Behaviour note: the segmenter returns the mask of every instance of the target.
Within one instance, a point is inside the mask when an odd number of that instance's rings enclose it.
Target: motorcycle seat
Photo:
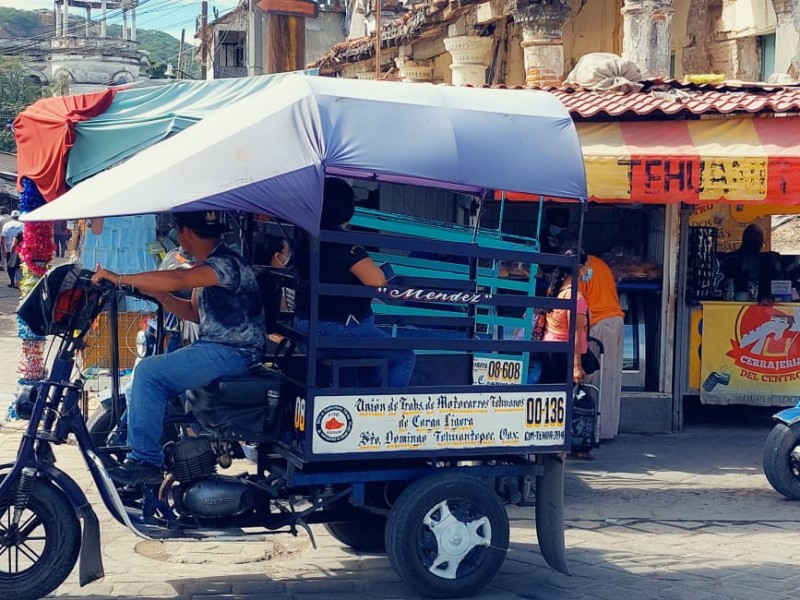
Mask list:
[[[287,382],[285,377],[280,371],[264,367],[260,367],[244,375],[232,377],[223,377],[202,388],[188,390],[186,395],[189,407],[197,421],[205,428],[215,431],[230,439],[249,441],[274,441],[280,420],[282,399],[286,392]]]

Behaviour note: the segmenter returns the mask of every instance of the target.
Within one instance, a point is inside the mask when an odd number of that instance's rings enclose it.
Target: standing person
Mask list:
[[[583,382],[585,375],[581,360],[582,355],[586,353],[588,345],[587,334],[587,303],[582,293],[578,290],[577,299],[577,314],[575,328],[575,349],[572,359],[573,382],[577,384]],[[570,311],[566,309],[553,309],[546,314],[546,324],[543,341],[569,342],[570,318]],[[573,280],[570,268],[562,267],[557,269],[552,273],[546,296],[569,300],[572,296]],[[553,353],[550,359],[548,367],[548,380],[563,382],[567,363],[567,353]],[[586,268],[582,264],[578,274],[583,274]]]
[[[69,238],[69,232],[66,221],[60,220],[54,222],[54,242],[56,250],[56,257],[65,257],[67,246],[67,242]]]
[[[579,289],[586,299],[589,315],[589,335],[600,340],[604,349],[602,370],[586,376],[586,384],[593,385],[601,384],[599,394],[600,404],[599,431],[601,440],[610,440],[615,438],[619,428],[623,346],[624,314],[621,308],[614,277],[608,265],[598,257],[589,254],[580,276]]]
[[[773,300],[771,293],[771,282],[775,279],[782,279],[780,255],[775,252],[762,252],[765,242],[766,232],[759,224],[751,223],[744,229],[740,248],[728,254],[723,261],[723,272],[733,292],[733,301],[748,301],[768,302]]]
[[[21,213],[17,210],[12,210],[9,221],[5,223],[0,231],[0,241],[5,257],[7,269],[11,258],[11,253],[15,238],[23,229],[23,224],[18,220]],[[9,276],[10,282],[7,287],[16,288],[15,277],[15,273],[10,272],[9,268]]]
[[[20,253],[23,240],[23,233],[21,230],[14,239],[7,263],[7,267],[8,275],[12,283],[10,287],[18,288],[21,278],[21,268],[20,270],[21,258]]]
[[[10,209],[3,205],[0,209],[0,231],[2,231],[3,226],[9,221],[11,220]],[[4,269],[5,261],[5,250],[4,247],[0,256],[0,270]]]
[[[376,326],[370,297],[319,296],[318,336],[360,338],[390,337],[387,333]],[[319,255],[321,283],[382,287],[387,285],[386,276],[361,246],[349,246],[337,243],[322,242]],[[355,338],[351,347],[319,350],[318,358],[384,358],[388,363],[388,385],[394,387],[408,385],[412,377],[416,361],[414,352],[409,349],[360,349]],[[321,225],[322,230],[346,231],[355,209],[353,188],[341,178],[325,178]],[[343,387],[376,386],[380,383],[379,368],[362,368],[354,378],[350,368],[342,372]],[[307,289],[297,293],[294,327],[305,333],[309,331],[310,299]],[[300,282],[309,283],[310,258],[307,246],[298,249],[298,269]]]
[[[254,273],[238,254],[226,246],[221,239],[225,228],[218,211],[199,211],[175,214],[179,242],[182,249],[197,259],[197,263],[192,268],[125,274],[117,274],[98,265],[93,281],[96,285],[105,280],[117,285],[132,285],[155,297],[165,309],[186,320],[199,323],[200,339],[174,352],[144,358],[135,369],[128,406],[128,444],[133,450],[125,463],[111,472],[112,478],[120,484],[159,483],[162,479],[163,450],[160,443],[166,407],[169,399],[189,389],[205,386],[221,376],[243,374],[262,359],[265,345],[265,322],[260,290]],[[193,289],[191,299],[181,299],[172,293],[184,289]]]

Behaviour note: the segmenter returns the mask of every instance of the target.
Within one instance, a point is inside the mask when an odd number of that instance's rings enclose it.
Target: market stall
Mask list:
[[[722,88],[699,91],[680,102],[644,94],[603,95],[584,90],[555,92],[577,119],[593,118],[576,123],[585,160],[591,204],[585,219],[584,237],[587,251],[599,255],[612,265],[625,315],[622,423],[627,430],[662,431],[681,427],[683,396],[698,395],[703,402],[787,404],[792,373],[775,378],[772,373],[744,369],[744,351],[735,359],[731,339],[741,348],[751,318],[772,320],[776,329],[788,321],[784,334],[768,346],[776,360],[763,362],[762,371],[776,367],[794,372],[791,343],[785,343],[794,332],[794,307],[777,302],[770,313],[758,305],[758,298],[725,291],[731,279],[723,271],[725,257],[738,250],[745,227],[759,222],[767,232],[763,251],[769,251],[770,214],[796,212],[800,199],[800,117],[783,115],[771,119],[779,110],[796,114],[800,108],[796,92],[774,88],[743,91]],[[792,300],[791,267],[797,262],[793,256],[783,256],[775,278],[776,300]],[[511,200],[534,201],[528,196],[508,194]],[[772,287],[772,280],[761,287]]]

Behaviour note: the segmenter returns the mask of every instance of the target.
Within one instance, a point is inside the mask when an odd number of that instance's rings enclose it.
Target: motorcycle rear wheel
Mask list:
[[[19,600],[34,600],[44,597],[56,589],[68,577],[75,565],[79,554],[81,541],[81,528],[73,507],[58,489],[49,482],[34,479],[31,485],[26,507],[16,528],[11,526],[13,511],[13,491],[0,500],[0,598]]]
[[[794,448],[800,445],[800,422],[789,426],[783,423],[777,423],[770,433],[765,443],[763,454],[763,467],[766,478],[774,489],[790,500],[800,500],[800,463],[791,456]]]

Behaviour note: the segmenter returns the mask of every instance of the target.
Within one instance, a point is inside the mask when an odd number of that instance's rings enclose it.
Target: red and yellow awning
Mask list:
[[[770,118],[725,118],[709,120],[578,123],[577,127],[585,162],[590,199],[597,202],[686,203],[728,202],[739,203],[800,204],[800,117],[774,117]],[[508,199],[524,199],[523,195],[507,194]]]

